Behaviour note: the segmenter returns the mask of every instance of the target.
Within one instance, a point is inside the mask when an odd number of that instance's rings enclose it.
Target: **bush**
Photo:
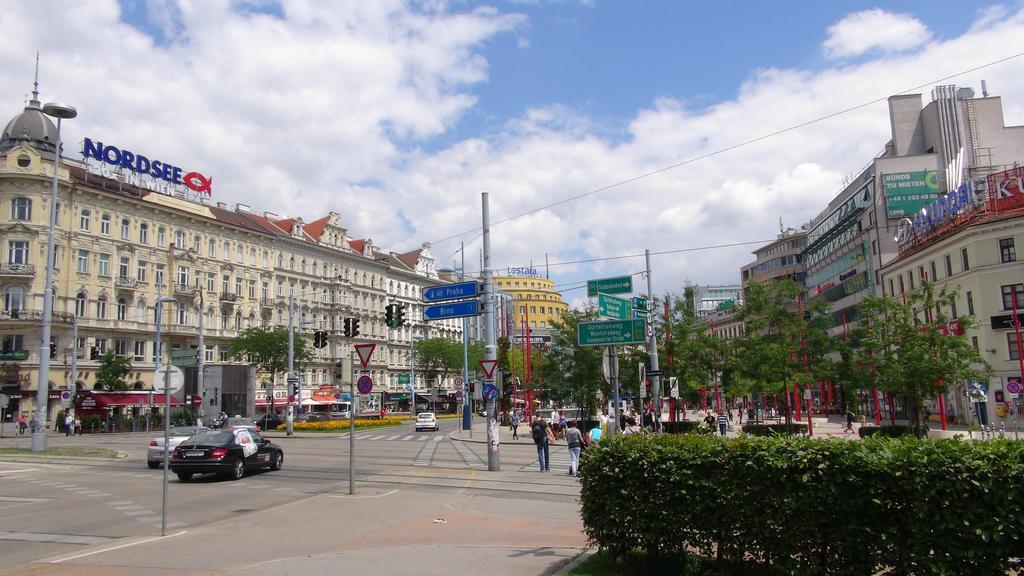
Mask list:
[[[774,424],[746,424],[742,426],[741,431],[749,435],[763,437],[766,436],[775,436],[791,434],[802,435],[806,435],[808,430],[807,424],[794,423],[788,425],[784,423]]]
[[[864,438],[876,435],[882,437],[886,437],[893,438],[905,436],[916,436],[923,437],[927,436],[928,430],[928,426],[920,426],[915,434],[915,430],[912,426],[904,425],[887,425],[885,426],[861,426],[858,431],[859,437]]]
[[[350,430],[350,424],[348,419],[343,420],[322,421],[310,422],[293,422],[293,431],[332,432],[344,432]],[[362,419],[358,418],[354,420],[356,429],[365,429],[390,426],[401,424],[407,421],[407,418],[397,417],[386,417],[383,419],[378,418],[368,419]],[[277,427],[277,430],[282,431],[287,429],[287,424],[282,424]]]
[[[695,421],[683,420],[684,421],[668,422],[661,422],[663,432],[673,434],[684,434],[698,431],[699,425],[701,423]]]
[[[1024,482],[1024,443],[997,441],[978,443],[914,438],[872,438],[856,442],[785,437],[743,437],[731,440],[699,435],[636,435],[610,438],[588,449],[582,463],[582,516],[589,541],[618,558],[633,550],[643,550],[649,558],[684,557],[694,550],[725,562],[757,562],[763,568],[756,573],[815,574],[873,574],[888,566],[900,574],[1006,574],[1010,559],[1024,551],[1024,506],[1011,488]]]
[[[82,424],[82,433],[91,433],[94,431],[102,431],[103,427],[103,423],[102,418],[98,415],[93,414],[84,416],[81,418]]]

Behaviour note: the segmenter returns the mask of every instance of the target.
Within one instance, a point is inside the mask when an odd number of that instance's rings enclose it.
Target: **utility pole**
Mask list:
[[[72,349],[71,372],[70,393],[71,391],[71,404],[70,408],[73,415],[77,415],[75,407],[77,388],[77,358],[78,350],[77,346],[78,340],[78,334],[77,315],[72,320]]]
[[[468,374],[468,344],[469,340],[468,329],[468,318],[463,316],[462,321],[463,351],[463,421],[462,423],[463,430],[468,430],[472,439],[472,400],[470,392],[470,384]],[[465,263],[464,241],[460,245],[461,258],[460,281],[464,281]]]
[[[495,297],[491,267],[489,208],[489,195],[485,191],[482,195],[483,260],[484,304],[484,311],[486,335],[484,354],[484,360],[497,362],[495,311]],[[488,471],[500,471],[500,458],[496,409],[496,403],[494,398],[486,401],[487,424]]]
[[[206,402],[205,377],[204,379],[205,361],[204,322],[204,294],[198,278],[196,278],[196,285],[199,291],[200,300],[198,324],[198,344],[197,367],[197,391],[200,397],[200,406],[198,414],[199,419],[204,421],[204,423],[209,424],[205,416]]]
[[[661,377],[657,375],[651,376],[652,384],[652,398],[654,406],[654,427],[656,431],[660,430],[661,403],[660,384]],[[649,354],[651,361],[651,369],[655,372],[659,371],[659,362],[656,335],[652,325],[648,322],[648,328],[650,331],[649,346]],[[649,249],[645,249],[646,274],[647,282],[647,296],[649,305],[654,302],[653,297],[653,285],[650,261],[650,253]],[[648,320],[650,322],[651,314]]]
[[[293,436],[294,412],[294,407],[292,403],[292,395],[294,378],[294,288],[290,288],[289,293],[289,315],[288,338],[288,369],[287,378],[288,406],[287,410],[286,427],[287,436]]]

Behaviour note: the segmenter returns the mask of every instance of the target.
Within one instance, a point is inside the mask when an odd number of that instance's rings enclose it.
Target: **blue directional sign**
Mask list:
[[[424,307],[423,312],[424,318],[428,320],[435,320],[473,316],[480,315],[480,307],[478,301],[474,300],[461,301],[444,304],[440,304]]]
[[[482,391],[482,395],[485,400],[492,400],[497,398],[497,389],[494,383],[490,382],[486,382],[483,387]]]
[[[459,299],[475,297],[480,294],[480,287],[478,283],[474,281],[438,286],[425,289],[422,294],[422,302],[436,302]]]

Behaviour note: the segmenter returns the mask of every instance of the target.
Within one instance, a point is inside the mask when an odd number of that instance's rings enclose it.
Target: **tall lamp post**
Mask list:
[[[414,421],[416,420],[417,416],[415,408],[415,353],[414,346],[415,342],[424,339],[422,336],[415,334],[415,325],[411,324],[410,327],[410,381],[409,385],[410,403],[410,409],[411,415]]]
[[[71,119],[77,116],[77,110],[70,105],[54,102],[43,105],[43,113],[57,119],[57,124],[54,168],[50,198],[50,209],[46,255],[45,283],[43,292],[44,300],[39,349],[39,371],[37,391],[37,408],[39,425],[32,435],[31,448],[33,452],[45,452],[47,445],[47,426],[49,370],[50,366],[49,350],[53,305],[53,286],[55,247],[55,233],[57,214],[57,196],[61,150],[61,125],[63,119]]]
[[[162,486],[161,523],[161,536],[166,536],[167,487],[170,450],[169,452],[170,400],[170,372],[164,376],[163,384],[164,402],[164,441],[163,448],[164,454]],[[161,330],[162,304],[175,302],[174,298],[167,296],[161,296],[156,300],[155,307],[156,332],[155,337],[155,359],[154,382],[159,376],[161,357]]]

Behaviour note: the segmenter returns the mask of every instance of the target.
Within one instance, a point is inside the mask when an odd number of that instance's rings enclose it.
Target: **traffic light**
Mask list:
[[[51,339],[49,346],[49,357],[54,360],[57,356],[57,343],[55,339]]]
[[[334,367],[335,367],[335,371],[334,375],[336,379],[338,384],[342,384],[341,383],[345,376],[344,371],[344,366],[343,362],[339,360],[335,362]]]
[[[345,337],[352,337],[352,318],[345,318],[344,320],[343,333]]]
[[[405,323],[405,306],[401,304],[397,304],[395,307],[395,321],[394,326],[397,327],[403,326]]]
[[[389,327],[395,328],[395,305],[391,304],[386,306],[385,313],[385,324]]]
[[[356,318],[351,318],[352,322],[351,326],[352,330],[352,336],[354,337],[360,335],[359,328],[360,319]]]
[[[313,346],[316,348],[325,348],[328,344],[328,336],[326,331],[315,331],[313,337]]]

